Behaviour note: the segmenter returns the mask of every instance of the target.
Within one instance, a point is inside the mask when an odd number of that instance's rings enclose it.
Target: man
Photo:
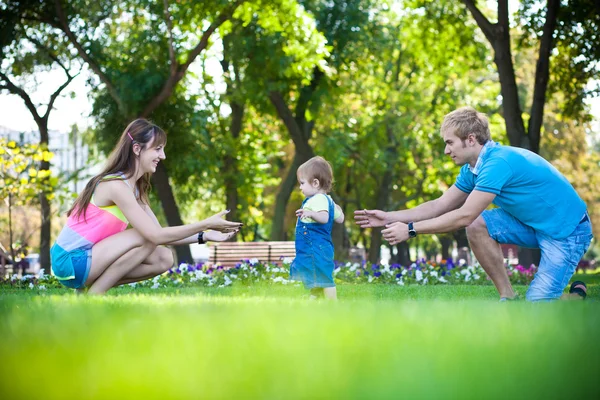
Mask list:
[[[378,210],[360,210],[355,212],[355,220],[361,228],[385,226],[382,235],[392,246],[417,235],[448,232],[466,227],[470,245],[476,257],[497,288],[502,302],[516,297],[505,268],[500,243],[509,243],[524,247],[541,249],[541,261],[537,272],[525,297],[531,301],[558,299],[574,273],[580,259],[587,250],[592,238],[591,223],[584,203],[564,176],[543,158],[527,150],[498,144],[492,141],[486,116],[469,107],[465,107],[446,114],[440,131],[446,145],[445,151],[461,169],[455,183],[441,197],[408,210],[389,212]],[[498,208],[486,210],[493,202]]]

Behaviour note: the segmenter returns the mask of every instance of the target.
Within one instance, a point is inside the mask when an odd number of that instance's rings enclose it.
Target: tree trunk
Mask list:
[[[393,178],[393,169],[398,157],[397,146],[394,139],[394,135],[392,129],[387,122],[385,128],[388,141],[388,145],[385,150],[386,156],[386,169],[383,176],[377,191],[375,208],[378,210],[385,210],[388,206],[390,195],[390,190]],[[369,250],[369,261],[372,263],[378,263],[380,258],[381,234],[382,228],[372,229],[371,247]]]
[[[557,16],[560,6],[560,0],[548,0],[547,5],[547,9],[546,20],[544,25],[536,68],[533,99],[528,127],[528,134],[530,141],[530,150],[539,154],[541,127],[543,123],[544,107],[546,99],[546,94],[549,78],[549,68],[550,64],[549,60],[553,47],[553,35],[556,25]]]
[[[11,258],[12,258],[13,272],[14,274],[15,268],[15,254],[13,245],[14,241],[13,237],[12,216],[12,195],[10,192],[8,195],[8,212],[9,234],[9,249]]]
[[[453,233],[453,236],[457,244],[458,251],[457,262],[461,259],[463,259],[469,264],[471,263],[470,248],[466,232],[466,229],[463,228]]]
[[[541,253],[540,249],[534,249],[530,248],[518,247],[518,260],[519,264],[523,266],[528,268],[531,264],[538,266],[541,258]]]
[[[44,269],[46,273],[50,273],[50,255],[51,233],[51,206],[47,196],[49,195],[46,191],[42,191],[39,195],[41,210],[40,250],[40,268]],[[40,131],[40,142],[42,146],[47,148],[49,139],[47,124],[47,119],[45,119],[42,124],[37,124]],[[50,168],[50,163],[47,161],[42,161],[40,167],[40,171],[48,171]]]
[[[287,106],[283,97],[280,92],[274,91],[269,94],[270,99],[276,110],[279,117],[285,125],[294,144],[295,155],[285,178],[281,185],[276,197],[275,211],[273,221],[271,235],[271,240],[286,240],[285,221],[285,215],[288,202],[297,180],[296,173],[299,166],[314,156],[313,150],[309,143],[314,122],[307,123],[305,113],[306,109],[301,107],[296,107],[296,116],[294,116]],[[303,95],[301,95],[298,104],[302,104],[306,101],[305,97],[309,96],[308,91],[303,91]]]
[[[411,258],[410,255],[410,250],[408,242],[405,241],[396,245],[398,254],[397,253],[397,257],[398,263],[404,266],[408,266],[412,264]]]
[[[225,181],[226,203],[227,209],[231,211],[226,218],[233,221],[238,221],[238,205],[239,201],[238,182],[238,175],[237,146],[242,126],[244,111],[244,106],[232,101],[230,105],[232,110],[231,119],[230,132],[233,144],[233,150],[225,156]],[[235,241],[236,239],[234,235],[229,241]]]
[[[297,181],[296,172],[299,166],[311,157],[302,157],[300,154],[296,153],[278,193],[277,192],[271,235],[271,240],[278,241],[287,240],[285,228],[285,218],[287,206],[289,199]]]
[[[505,121],[507,135],[512,146],[527,147],[527,142],[526,133],[522,116],[522,110],[520,105],[510,45],[510,36],[508,30],[508,26],[506,26],[493,45],[495,53],[494,60],[497,66],[501,86],[502,104],[503,113]]]
[[[159,163],[155,173],[153,176],[153,183],[156,188],[158,196],[160,200],[169,226],[178,226],[183,224],[168,178],[168,171],[163,163]],[[186,262],[190,263],[193,262],[190,248],[187,244],[182,246],[175,246],[178,263]]]
[[[452,245],[452,240],[449,236],[445,235],[440,235],[439,237],[441,244],[441,251],[442,259],[445,260],[451,260],[451,254],[450,249]]]

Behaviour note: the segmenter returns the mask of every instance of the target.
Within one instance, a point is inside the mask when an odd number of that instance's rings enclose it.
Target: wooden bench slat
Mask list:
[[[232,267],[239,263],[252,259],[256,259],[260,262],[268,262],[281,265],[284,258],[294,258],[296,255],[295,243],[291,241],[278,241],[274,242],[231,242],[213,243],[209,244],[209,261],[216,264],[219,264],[225,267]]]

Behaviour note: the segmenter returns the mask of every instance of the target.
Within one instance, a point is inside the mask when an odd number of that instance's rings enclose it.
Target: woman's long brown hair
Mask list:
[[[120,139],[110,155],[103,171],[91,179],[76,200],[72,208],[68,211],[67,215],[70,216],[73,212],[76,218],[80,218],[82,214],[85,220],[85,215],[95,189],[97,185],[104,177],[122,172],[127,179],[135,174],[136,162],[137,157],[133,150],[133,145],[136,143],[142,147],[142,152],[150,145],[157,146],[166,144],[166,133],[159,127],[144,119],[136,119],[128,125],[121,135]],[[151,186],[150,182],[151,174],[146,173],[135,183],[139,193],[139,198],[143,203],[148,204],[148,193]],[[121,179],[116,177],[108,180]]]

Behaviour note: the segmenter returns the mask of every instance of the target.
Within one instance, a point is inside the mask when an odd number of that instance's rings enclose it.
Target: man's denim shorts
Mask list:
[[[530,301],[550,300],[557,299],[562,295],[564,289],[573,275],[580,260],[589,247],[592,239],[592,226],[587,212],[579,224],[569,236],[563,239],[554,239],[524,224],[502,209],[498,208],[491,210],[487,210],[483,212],[482,216],[485,221],[490,237],[501,244],[513,244],[523,247],[541,249],[541,258],[537,273],[526,294],[526,299]]]

